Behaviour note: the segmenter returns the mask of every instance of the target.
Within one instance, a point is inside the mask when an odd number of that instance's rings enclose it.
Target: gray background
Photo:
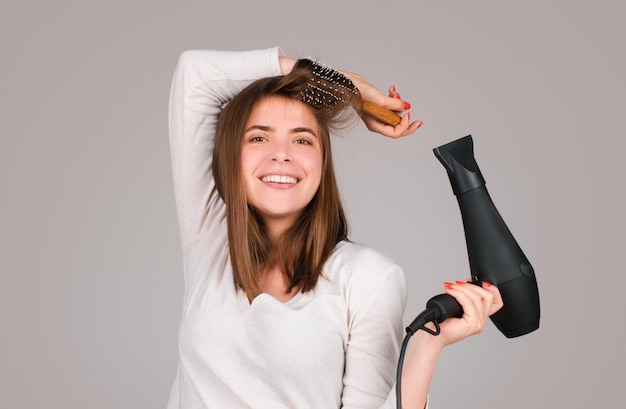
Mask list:
[[[167,98],[177,57],[185,49],[247,50],[281,45],[293,57],[314,56],[333,66],[361,73],[382,90],[395,83],[403,98],[411,102],[413,118],[424,120],[424,127],[413,137],[395,142],[367,134],[361,125],[335,140],[338,171],[354,239],[390,255],[406,270],[409,284],[408,324],[431,296],[442,291],[442,281],[468,277],[468,263],[458,207],[443,168],[432,155],[432,148],[472,133],[477,157],[493,200],[535,268],[542,298],[542,327],[532,334],[509,341],[490,324],[485,333],[449,347],[440,361],[431,390],[431,408],[580,408],[621,406],[625,354],[621,334],[624,285],[624,164],[626,116],[626,7],[624,1],[355,1],[147,1],[0,1],[0,100],[1,256],[0,311],[1,317],[0,396],[2,408],[165,408],[176,365],[177,328],[182,298],[182,273],[167,143]]]

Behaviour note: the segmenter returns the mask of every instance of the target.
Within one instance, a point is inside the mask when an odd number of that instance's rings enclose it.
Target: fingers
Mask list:
[[[407,101],[402,100],[395,86],[388,87],[388,97],[371,85],[363,78],[357,74],[351,74],[354,82],[359,90],[364,101],[370,102],[400,114],[411,107]],[[412,134],[422,125],[421,121],[410,121],[410,113],[406,113],[399,124],[395,126],[387,125],[367,115],[363,115],[362,119],[369,130],[383,135],[395,139]]]
[[[402,118],[401,122],[395,126],[387,125],[371,117],[363,117],[363,120],[370,131],[379,133],[385,136],[396,139],[413,133],[422,125],[421,121],[410,122],[410,113],[406,113]]]
[[[492,293],[494,298],[491,307],[489,315],[493,314],[502,308],[504,304],[500,291],[497,287],[483,280],[482,286],[484,289]]]
[[[463,315],[461,318],[464,322],[466,326],[466,333],[469,335],[482,332],[486,325],[486,319],[488,316],[485,312],[485,303],[480,293],[474,289],[470,283],[459,281],[455,283],[446,283],[445,288],[446,292],[452,296],[460,303],[463,308]]]
[[[418,129],[423,125],[422,121],[411,121],[411,116],[410,112],[403,115],[399,124],[395,126],[388,125],[372,117],[364,116],[363,120],[367,127],[370,131],[379,133],[385,136],[395,139],[413,134]],[[388,100],[394,100],[391,96]],[[394,102],[398,102],[397,98]],[[386,108],[391,109],[387,105]]]
[[[389,95],[389,99],[384,102],[386,107],[397,112],[400,112],[408,110],[412,107],[409,102],[402,99],[395,86],[393,84],[388,91]]]
[[[389,97],[391,97],[395,99],[401,99],[400,94],[398,93],[396,88],[395,85],[391,85],[393,86],[390,86],[388,91]]]
[[[463,308],[464,314],[462,318],[467,326],[468,335],[482,332],[486,325],[488,317],[500,309],[503,304],[498,288],[484,281],[482,287],[472,284],[467,281],[457,281],[454,283],[445,283],[446,292],[456,298]]]
[[[422,121],[415,121],[411,122],[411,117],[409,111],[406,114],[402,116],[402,120],[399,124],[395,126],[393,130],[379,126],[377,132],[384,131],[383,135],[388,136],[393,138],[397,138],[409,135],[413,133],[422,126]],[[399,113],[409,110],[411,106],[409,102],[403,100],[394,85],[391,85],[388,90],[389,97],[382,103],[382,106]]]

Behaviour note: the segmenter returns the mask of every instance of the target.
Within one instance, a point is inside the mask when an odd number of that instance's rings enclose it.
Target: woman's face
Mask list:
[[[278,227],[285,228],[293,224],[302,210],[311,200],[319,188],[322,170],[322,149],[318,126],[316,119],[307,106],[303,102],[280,96],[271,96],[263,99],[255,106],[246,125],[242,143],[241,164],[247,200],[260,214],[268,228]]]

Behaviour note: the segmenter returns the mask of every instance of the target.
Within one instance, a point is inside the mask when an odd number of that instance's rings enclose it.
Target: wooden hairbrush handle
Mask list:
[[[397,113],[385,108],[367,101],[363,101],[362,106],[363,112],[388,125],[396,126],[400,123],[402,118]]]

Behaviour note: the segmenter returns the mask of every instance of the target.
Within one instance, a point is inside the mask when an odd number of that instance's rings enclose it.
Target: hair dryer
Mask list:
[[[540,310],[538,288],[533,268],[518,245],[493,203],[485,186],[485,181],[474,158],[472,137],[469,135],[434,149],[435,155],[446,169],[451,183],[453,192],[457,198],[462,217],[471,272],[474,282],[479,283],[484,280],[497,286],[501,293],[505,305],[491,317],[492,322],[506,337],[510,338],[524,335],[539,328]],[[459,314],[455,311],[446,314]]]

